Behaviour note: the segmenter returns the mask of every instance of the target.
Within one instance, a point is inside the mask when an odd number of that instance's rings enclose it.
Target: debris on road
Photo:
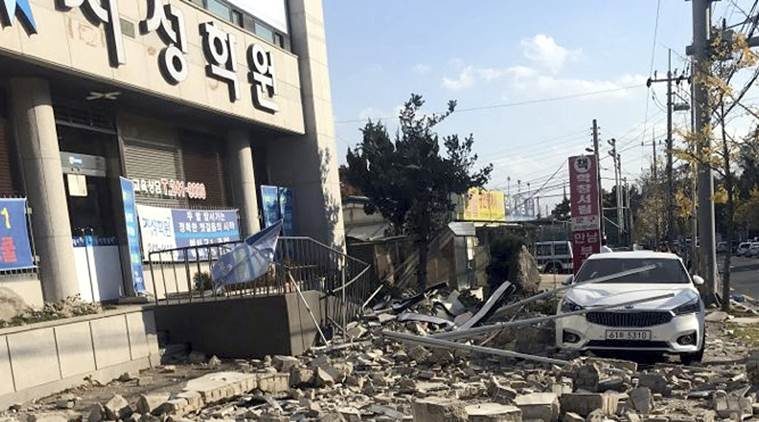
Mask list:
[[[197,351],[180,351],[164,366],[116,380],[107,386],[94,385],[62,393],[37,402],[19,405],[0,415],[0,421],[53,420],[104,420],[153,421],[205,420],[318,421],[403,420],[428,421],[644,421],[745,420],[751,418],[756,408],[753,383],[759,382],[759,352],[749,354],[749,347],[730,337],[724,318],[712,318],[708,324],[707,365],[685,366],[656,361],[640,363],[627,360],[602,358],[554,349],[551,316],[538,311],[556,306],[536,306],[539,301],[551,300],[548,294],[537,300],[516,297],[508,286],[496,290],[484,304],[473,295],[446,292],[440,285],[405,299],[384,300],[361,319],[347,325],[345,338],[332,338],[328,346],[315,347],[302,356],[273,356],[262,359],[226,360]],[[436,338],[441,333],[452,333],[502,323],[486,340]],[[531,353],[517,351],[528,342]]]

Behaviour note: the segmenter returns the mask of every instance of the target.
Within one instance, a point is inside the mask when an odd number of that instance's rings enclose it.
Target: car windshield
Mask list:
[[[585,262],[575,278],[575,282],[583,282],[592,279],[647,266],[654,265],[656,268],[602,282],[603,283],[643,283],[656,284],[689,283],[689,279],[687,274],[679,261],[674,259],[660,258],[608,258],[606,259],[593,259]]]

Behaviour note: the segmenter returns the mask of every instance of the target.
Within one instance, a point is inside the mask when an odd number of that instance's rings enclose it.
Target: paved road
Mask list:
[[[759,298],[759,258],[732,257],[731,262],[731,287],[738,293],[744,294],[755,298]],[[720,262],[722,261],[720,256]]]

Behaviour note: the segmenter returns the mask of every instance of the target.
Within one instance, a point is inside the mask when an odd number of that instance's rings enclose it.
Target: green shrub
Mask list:
[[[193,283],[195,290],[200,291],[204,291],[213,289],[213,282],[211,277],[208,272],[197,272],[193,277]]]

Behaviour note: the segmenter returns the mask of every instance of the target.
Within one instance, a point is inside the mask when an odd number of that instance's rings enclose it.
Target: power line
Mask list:
[[[603,94],[643,87],[644,83],[619,87],[582,93],[554,97],[540,98],[515,102],[465,108],[456,110],[453,114],[468,112],[489,110],[503,108],[507,108],[519,106],[551,102]],[[364,122],[370,119],[376,120],[393,118],[397,116],[381,116],[364,119],[355,119],[335,121],[335,124],[342,124],[349,123]]]

